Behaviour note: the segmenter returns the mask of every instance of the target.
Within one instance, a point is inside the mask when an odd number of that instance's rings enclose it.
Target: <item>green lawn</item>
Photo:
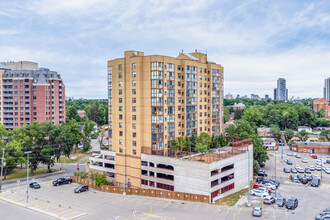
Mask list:
[[[231,206],[235,205],[240,198],[240,195],[245,195],[248,191],[248,189],[244,189],[242,190],[241,190],[237,192],[225,197],[221,199],[220,204],[220,205],[227,206]],[[216,204],[219,204],[219,201],[217,201]]]
[[[22,178],[26,177],[27,172],[26,168],[21,169],[19,168],[15,169],[14,170],[12,173],[8,174],[6,180],[10,180],[15,179]],[[34,171],[34,176],[39,176],[37,175],[45,174],[47,173],[47,169],[38,168],[38,169]],[[51,168],[52,172],[55,172],[59,170],[53,169],[52,169]],[[29,169],[29,175],[31,175],[31,171]]]

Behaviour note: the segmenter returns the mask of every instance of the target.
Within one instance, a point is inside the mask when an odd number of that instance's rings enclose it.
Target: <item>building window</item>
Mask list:
[[[133,155],[136,155],[136,150],[134,148],[132,151]]]
[[[132,94],[135,95],[136,93],[136,89],[132,89]]]
[[[123,82],[121,80],[119,83],[119,86],[123,86]]]
[[[122,70],[122,64],[119,64],[118,67],[119,70]]]
[[[132,145],[135,146],[136,146],[136,141],[132,141]]]
[[[122,89],[119,90],[119,95],[122,95]]]
[[[120,131],[119,134],[119,136],[123,136],[123,131]]]
[[[132,86],[136,86],[136,80],[133,80],[132,82]]]
[[[132,115],[132,120],[136,120],[136,115]]]
[[[135,69],[136,67],[136,63],[132,63],[132,68]]]
[[[136,103],[136,98],[132,98],[132,103]]]
[[[119,128],[123,128],[123,123],[119,123]]]
[[[119,106],[119,111],[122,111],[123,107],[121,106]]]
[[[120,114],[119,117],[120,121],[123,117],[122,114]]]
[[[119,139],[119,144],[122,145],[123,144],[123,140],[121,139]]]
[[[122,103],[122,98],[119,98],[119,103]]]
[[[136,106],[132,106],[132,111],[135,112],[136,112]]]
[[[133,130],[134,129],[136,129],[136,124],[134,122],[132,125]]]
[[[132,76],[133,78],[136,77],[136,72],[132,72]]]
[[[122,78],[122,73],[119,73],[119,78]]]
[[[132,136],[135,138],[136,136],[136,132],[133,132]]]

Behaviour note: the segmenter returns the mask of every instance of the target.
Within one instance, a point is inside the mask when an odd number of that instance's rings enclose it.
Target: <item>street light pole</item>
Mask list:
[[[323,161],[322,157],[323,153],[322,150],[322,146],[320,146],[321,154],[321,180],[322,182],[322,178],[323,166]]]
[[[3,149],[3,153],[2,157],[1,161],[2,159],[1,166],[1,172],[0,187],[0,192],[1,194],[2,186],[2,180],[3,174],[4,160],[4,155],[5,149]]]
[[[277,189],[276,185],[277,187],[276,176],[276,161],[277,151],[275,151],[275,198],[277,198],[277,194],[276,187]]]
[[[33,152],[31,151],[26,151],[28,152],[24,152],[24,154],[27,154],[27,184],[26,195],[27,193],[26,203],[28,203],[29,193],[28,195],[29,183],[29,154]]]
[[[284,142],[282,143],[282,147],[281,152],[282,150],[281,155],[281,162],[283,162],[283,154]]]

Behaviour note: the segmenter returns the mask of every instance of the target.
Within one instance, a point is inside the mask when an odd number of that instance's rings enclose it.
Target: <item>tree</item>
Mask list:
[[[330,130],[322,130],[320,134],[320,138],[321,140],[330,141]]]
[[[81,121],[81,117],[79,116],[77,111],[78,109],[76,105],[74,104],[72,105],[68,105],[66,108],[66,121],[68,122],[73,119],[74,119],[79,122]]]
[[[271,125],[270,128],[271,133],[273,137],[277,139],[279,141],[281,139],[282,133],[278,126],[276,125]]]
[[[100,148],[103,147],[103,141],[105,134],[105,130],[102,128],[100,128],[99,133],[98,141],[100,145]]]
[[[178,151],[183,151],[183,150],[187,145],[187,139],[183,137],[177,137],[177,139],[173,141],[171,147],[175,152],[176,155]]]
[[[86,114],[87,112],[87,115],[88,119],[95,122],[99,125],[101,125],[103,122],[102,114],[99,107],[99,103],[97,102],[92,102],[90,106],[88,108]]]
[[[203,143],[204,142],[198,142],[196,146],[196,151],[202,153],[207,153],[208,151],[208,145]]]
[[[247,121],[249,122],[251,126],[260,126],[262,124],[263,120],[263,116],[261,110],[260,112],[260,107],[256,106],[251,106],[245,110],[242,119]]]
[[[254,135],[256,135],[256,129],[250,125],[250,123],[245,120],[241,119],[242,120],[236,120],[235,122],[235,126],[231,125],[226,129],[226,132],[227,136],[232,137],[249,138]]]
[[[284,132],[284,137],[286,141],[287,144],[294,136],[294,131],[291,129],[286,129]]]
[[[235,110],[234,113],[234,120],[237,120],[242,118],[243,116],[244,109],[237,109],[239,110]]]
[[[301,141],[307,141],[308,137],[308,132],[304,131],[306,130],[301,130],[300,133],[299,131],[297,136],[300,140]]]
[[[223,115],[224,121],[225,124],[228,120],[229,121],[230,116],[230,112],[229,108],[225,106],[223,111],[224,117]]]
[[[256,160],[260,165],[263,161],[264,163],[268,158],[267,152],[262,140],[257,136],[255,136],[252,138],[253,146],[253,154],[254,160]]]
[[[324,118],[326,113],[324,109],[322,107],[317,113],[317,117],[320,118]]]
[[[95,182],[96,186],[100,187],[100,186],[104,185],[108,185],[109,183],[106,178],[104,174],[100,174],[99,173],[95,174]]]
[[[256,176],[258,174],[260,167],[260,166],[257,160],[253,160],[253,174]]]
[[[208,133],[204,132],[202,132],[197,138],[197,143],[201,143],[208,146],[211,144],[211,137]]]
[[[83,145],[83,149],[85,152],[91,149],[91,138],[96,137],[97,137],[96,123],[93,121],[88,120],[86,121],[85,121],[83,129],[83,136],[82,141]]]

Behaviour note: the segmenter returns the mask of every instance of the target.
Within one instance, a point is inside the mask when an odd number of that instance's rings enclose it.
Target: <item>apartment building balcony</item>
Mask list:
[[[11,109],[4,109],[3,112],[6,113],[12,113],[14,111]]]
[[[4,120],[4,123],[8,123],[12,124],[13,122],[13,120]]]
[[[29,93],[25,93],[25,96],[30,96],[30,94]]]
[[[10,115],[6,114],[5,113],[4,118],[13,118],[13,115]]]
[[[6,127],[6,129],[13,129],[13,125],[5,125]]]
[[[25,104],[25,107],[30,107],[30,105],[29,104]]]
[[[25,112],[28,113],[30,112],[30,109],[26,109]]]
[[[4,99],[3,102],[11,102],[12,104],[13,100],[14,99]]]
[[[11,104],[5,104],[2,106],[7,107],[13,107],[13,105]]]
[[[11,93],[4,93],[3,96],[6,97],[12,97],[14,95]]]
[[[29,82],[25,82],[25,85],[29,85]]]
[[[13,88],[4,88],[3,91],[6,92],[12,92],[13,90]]]
[[[4,81],[3,86],[12,86],[12,82],[5,82]]]

